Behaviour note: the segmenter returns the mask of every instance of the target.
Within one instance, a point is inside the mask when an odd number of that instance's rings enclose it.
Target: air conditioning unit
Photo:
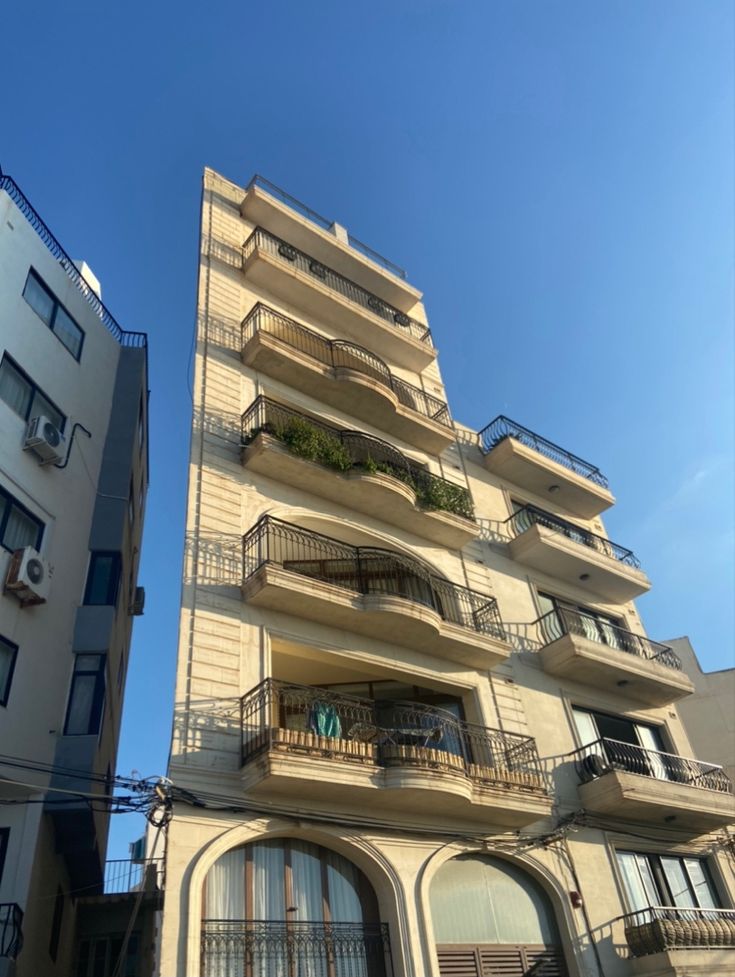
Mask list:
[[[64,437],[58,429],[47,417],[40,415],[30,420],[27,430],[24,445],[24,450],[33,450],[44,465],[54,463],[60,460],[63,456]]]
[[[29,546],[13,552],[5,582],[5,590],[14,594],[20,601],[23,606],[43,603],[48,599],[52,570],[48,563],[42,559],[35,549]]]
[[[142,616],[144,612],[145,600],[145,589],[142,587],[136,587],[135,589],[134,598],[130,610],[131,615],[136,616]]]

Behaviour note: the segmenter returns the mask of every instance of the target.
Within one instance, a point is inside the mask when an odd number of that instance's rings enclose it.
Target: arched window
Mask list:
[[[377,899],[369,881],[355,865],[337,853],[304,841],[293,839],[276,839],[248,844],[225,853],[210,868],[204,886],[202,933],[202,977],[389,977],[390,952],[386,927],[379,922]]]
[[[454,858],[439,869],[432,883],[430,894],[431,910],[441,974],[475,977],[497,972],[507,977],[523,977],[537,966],[544,977],[567,977],[557,927],[549,899],[538,884],[527,873],[506,861],[488,856],[467,855]]]

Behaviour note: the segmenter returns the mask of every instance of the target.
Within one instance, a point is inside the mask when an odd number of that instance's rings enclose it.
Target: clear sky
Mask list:
[[[0,163],[18,182],[71,255],[85,258],[103,284],[103,298],[124,327],[150,333],[152,475],[140,581],[147,589],[146,615],[136,622],[118,771],[165,773],[172,704],[191,402],[187,381],[194,319],[201,170],[208,164],[240,184],[258,171],[408,269],[410,280],[423,289],[454,416],[478,428],[503,412],[596,464],[608,477],[619,504],[605,516],[611,538],[635,550],[655,586],[637,605],[650,635],[658,640],[689,634],[706,669],[733,665],[733,371],[734,152],[733,5],[729,0],[532,0],[347,0],[259,2],[49,3],[6,4],[2,19]],[[120,816],[113,827],[112,854],[122,854],[140,824]]]

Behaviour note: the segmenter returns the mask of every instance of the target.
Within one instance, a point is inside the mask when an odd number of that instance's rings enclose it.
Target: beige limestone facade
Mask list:
[[[586,977],[735,973],[735,879],[726,831],[735,814],[732,786],[720,768],[695,755],[675,703],[693,690],[670,648],[647,639],[632,600],[651,585],[630,550],[608,539],[600,515],[615,500],[599,470],[518,424],[500,417],[480,433],[452,420],[420,292],[347,234],[260,179],[243,188],[208,169],[204,175],[185,558],[170,772],[177,800],[167,842],[166,893],[160,948],[161,977],[480,977],[487,974]]]

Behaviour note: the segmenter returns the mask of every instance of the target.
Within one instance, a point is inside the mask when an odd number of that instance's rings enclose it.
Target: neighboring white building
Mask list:
[[[681,661],[685,672],[694,684],[694,693],[680,703],[679,710],[696,755],[706,756],[713,762],[722,765],[731,780],[735,780],[735,667],[709,672],[703,671],[688,636],[667,641]]]
[[[143,600],[137,580],[148,477],[147,348],[146,335],[122,331],[98,297],[99,286],[85,265],[80,273],[11,177],[0,175],[0,744],[0,974],[16,977],[88,977],[73,964],[76,921],[83,899],[101,891],[109,815],[93,797],[110,793],[103,780],[114,773],[133,620]]]
[[[723,829],[735,816],[732,786],[721,770],[695,755],[674,704],[693,689],[670,648],[647,639],[632,600],[651,586],[631,551],[608,540],[599,515],[615,501],[598,468],[502,416],[478,432],[452,421],[420,292],[395,268],[334,224],[257,177],[245,189],[206,169],[202,205],[193,418],[175,712],[170,770],[177,800],[169,831],[160,959],[161,977],[630,977],[731,977],[735,971],[735,879]],[[494,372],[519,351],[513,339],[488,364],[488,398]]]

